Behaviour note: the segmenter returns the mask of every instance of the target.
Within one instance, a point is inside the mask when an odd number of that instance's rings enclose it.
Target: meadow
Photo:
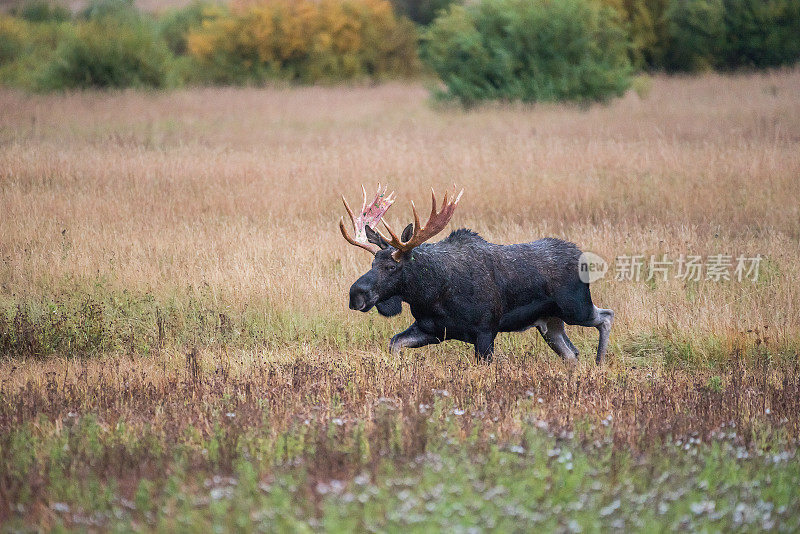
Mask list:
[[[431,101],[424,85],[406,83],[328,87],[200,88],[175,91],[69,92],[44,96],[0,89],[0,517],[8,531],[33,527],[100,530],[288,530],[451,531],[740,529],[793,531],[800,528],[800,461],[796,453],[800,419],[800,266],[800,70],[756,74],[642,77],[625,97],[602,106],[488,104],[468,111]],[[592,285],[596,304],[617,311],[608,362],[598,369],[593,361],[597,332],[570,326],[568,333],[583,354],[577,366],[564,365],[534,332],[500,335],[495,362],[478,366],[469,346],[454,341],[393,356],[386,351],[388,338],[411,323],[408,311],[392,320],[347,309],[348,286],[369,267],[369,255],[345,243],[338,231],[342,193],[353,203],[378,182],[389,183],[400,198],[386,216],[395,229],[410,221],[409,199],[424,207],[431,188],[465,188],[450,228],[467,226],[495,243],[515,243],[547,236],[567,238],[611,263],[608,276]],[[649,258],[720,255],[762,257],[757,279],[680,279],[673,264],[666,277],[645,275]],[[615,280],[615,257],[644,257],[640,280]]]

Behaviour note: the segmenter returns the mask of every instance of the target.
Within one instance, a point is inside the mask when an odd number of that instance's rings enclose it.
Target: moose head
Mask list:
[[[343,236],[349,243],[373,254],[374,258],[371,269],[363,275],[351,286],[349,308],[367,313],[374,305],[383,316],[391,316],[399,314],[402,310],[402,298],[404,278],[403,271],[412,250],[441,232],[449,222],[461,197],[463,190],[449,202],[445,192],[441,210],[437,210],[437,200],[432,189],[432,209],[427,222],[422,225],[413,201],[411,203],[414,221],[405,228],[399,237],[382,217],[395,200],[395,193],[386,194],[386,187],[382,191],[380,185],[373,201],[368,202],[366,192],[362,185],[363,201],[362,208],[357,218],[343,196],[342,200],[353,226],[355,237],[351,236],[346,227],[344,219],[340,219],[340,229]],[[390,236],[384,236],[377,228],[378,222],[382,222]]]

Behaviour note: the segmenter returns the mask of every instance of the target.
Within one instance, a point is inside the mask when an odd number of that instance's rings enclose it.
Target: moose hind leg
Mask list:
[[[566,331],[562,332],[562,336],[565,342],[570,349],[577,358],[580,354],[580,352],[575,346],[567,335]]]
[[[566,361],[573,362],[577,361],[577,350],[566,335],[564,328],[564,323],[560,318],[554,317],[549,317],[544,320],[544,324],[538,324],[536,325],[549,347]]]
[[[594,306],[593,314],[591,319],[580,325],[584,326],[597,328],[599,332],[599,339],[597,351],[596,362],[598,364],[602,363],[607,352],[608,345],[611,328],[614,320],[614,312],[609,309],[604,309]]]
[[[403,348],[416,348],[432,344],[438,344],[442,340],[430,334],[423,332],[415,322],[408,328],[392,337],[389,344],[390,351],[394,354],[399,354]]]

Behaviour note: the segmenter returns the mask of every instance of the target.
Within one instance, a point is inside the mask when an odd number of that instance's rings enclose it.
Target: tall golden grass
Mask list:
[[[115,289],[159,294],[186,287],[204,291],[219,305],[235,307],[250,303],[300,314],[325,316],[354,329],[370,328],[366,318],[347,309],[347,286],[369,266],[369,256],[343,242],[338,232],[342,192],[355,202],[361,184],[390,183],[400,198],[387,217],[397,227],[410,219],[409,200],[425,203],[431,185],[441,190],[455,182],[466,191],[450,227],[468,226],[497,243],[524,242],[548,235],[568,239],[612,262],[620,254],[764,255],[759,281],[687,284],[674,278],[657,283],[604,281],[593,285],[594,301],[617,312],[612,353],[623,354],[625,341],[656,330],[681,336],[730,338],[764,331],[782,341],[796,340],[800,329],[800,295],[798,258],[800,230],[800,70],[759,74],[653,78],[651,91],[587,109],[564,105],[488,106],[470,112],[433,105],[420,85],[251,89],[197,89],[175,92],[93,92],[43,96],[0,91],[0,285],[5,301],[57,293],[65,280],[102,280]]]

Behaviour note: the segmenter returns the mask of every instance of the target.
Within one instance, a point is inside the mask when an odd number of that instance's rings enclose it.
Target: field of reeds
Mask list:
[[[639,78],[630,94],[608,105],[490,105],[467,111],[429,101],[427,89],[418,85],[98,92],[31,95],[10,90],[0,91],[0,520],[8,531],[32,527],[104,530],[431,531],[623,530],[796,530],[800,528],[800,459],[796,453],[800,427],[800,266],[800,70],[753,74]],[[369,255],[346,244],[338,232],[342,194],[357,203],[362,183],[373,188],[379,180],[397,191],[399,200],[386,216],[396,229],[410,221],[409,199],[424,206],[431,186],[440,192],[454,183],[466,190],[450,227],[471,227],[492,242],[513,243],[554,235],[606,258],[610,273],[592,286],[596,304],[617,311],[608,363],[594,366],[595,330],[568,328],[582,355],[577,367],[563,364],[533,331],[500,335],[493,364],[476,365],[471,347],[454,341],[393,356],[386,351],[388,338],[412,321],[407,311],[392,320],[347,309],[347,287],[369,267]],[[711,256],[731,256],[730,279],[682,279],[676,263],[648,280],[649,257]],[[618,257],[644,257],[640,280],[617,280]],[[758,276],[736,279],[736,258],[761,255]]]

